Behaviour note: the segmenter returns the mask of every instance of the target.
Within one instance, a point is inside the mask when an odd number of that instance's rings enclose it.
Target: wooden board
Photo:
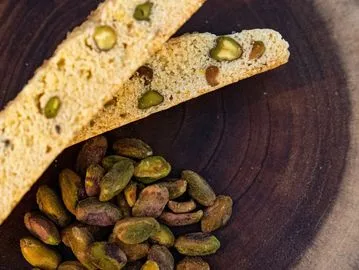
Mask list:
[[[218,34],[224,34],[243,29],[268,27],[280,31],[291,45],[291,59],[289,64],[274,71],[244,81],[109,133],[110,140],[125,136],[141,137],[153,146],[156,152],[168,158],[174,166],[174,176],[184,168],[196,169],[209,180],[218,193],[231,195],[235,200],[234,215],[228,226],[217,234],[223,243],[218,255],[207,257],[214,269],[285,269],[293,267],[300,269],[359,269],[359,263],[359,183],[357,179],[359,164],[358,155],[359,133],[357,129],[359,122],[358,56],[359,8],[356,0],[304,0],[300,1],[288,0],[275,1],[263,0],[208,0],[207,4],[178,32],[208,31]],[[69,29],[80,23],[99,2],[94,0],[73,1],[69,0],[2,0],[0,4],[0,108],[17,94],[43,60],[50,55]],[[56,187],[57,176],[62,167],[71,166],[80,146],[75,146],[66,150],[44,174],[37,185],[28,193],[6,222],[0,228],[0,269],[31,269],[22,258],[18,244],[20,237],[28,234],[23,225],[23,213],[35,208],[35,191],[39,183],[48,183]]]

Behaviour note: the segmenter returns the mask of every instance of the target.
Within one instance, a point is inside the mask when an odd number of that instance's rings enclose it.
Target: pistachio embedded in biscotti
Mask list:
[[[97,26],[94,32],[93,37],[94,40],[98,49],[102,51],[106,51],[110,50],[116,45],[117,41],[117,35],[114,29],[111,27],[107,25],[103,25],[101,26]]]
[[[55,97],[50,98],[46,104],[43,112],[46,118],[51,119],[51,118],[55,118],[57,115],[61,106],[61,101],[59,97],[57,96],[53,96]]]
[[[151,107],[156,106],[160,104],[164,101],[164,97],[157,91],[151,90],[149,90],[140,97],[138,101],[138,108],[143,110]]]
[[[150,16],[152,11],[153,3],[152,3],[148,1],[144,3],[137,6],[135,10],[134,15],[133,15],[136,20],[141,21],[148,21],[150,20]]]
[[[265,50],[265,46],[263,42],[261,41],[254,41],[253,43],[251,52],[249,56],[249,60],[257,59],[261,57],[264,54]]]
[[[243,54],[243,50],[241,46],[237,41],[230,37],[223,36],[216,39],[216,46],[212,49],[210,51],[210,57],[218,61],[233,61],[240,58]]]
[[[206,79],[209,85],[213,87],[218,85],[219,83],[217,79],[217,78],[219,74],[219,68],[215,66],[211,65],[213,66],[209,66],[206,70],[206,74],[205,72]]]

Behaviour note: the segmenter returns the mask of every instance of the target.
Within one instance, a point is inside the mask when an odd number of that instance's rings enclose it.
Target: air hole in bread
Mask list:
[[[57,63],[57,68],[60,70],[64,69],[66,63],[64,58],[61,58]]]
[[[42,112],[41,103],[40,101],[41,97],[45,94],[43,93],[39,94],[38,94],[35,99],[35,104],[37,108],[39,113],[41,114]]]
[[[46,146],[46,154],[50,153],[52,151],[52,147],[48,146]]]

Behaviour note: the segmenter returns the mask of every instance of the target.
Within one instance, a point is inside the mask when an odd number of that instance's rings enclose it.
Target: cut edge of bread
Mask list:
[[[145,85],[145,81],[139,76],[135,76],[125,84],[115,97],[110,105],[105,107],[93,121],[78,134],[72,143],[76,143],[143,118],[149,115],[169,108],[189,100],[252,76],[278,67],[288,62],[290,54],[289,45],[278,32],[270,29],[254,29],[228,35],[240,44],[244,51],[241,58],[232,62],[219,62],[209,57],[209,50],[214,47],[218,36],[210,33],[193,33],[170,39],[165,45],[145,66],[152,68],[154,75],[150,85]],[[139,97],[148,90],[156,90],[164,96],[164,102],[147,110],[142,110],[137,107]],[[214,86],[209,85],[205,77],[205,69],[210,66],[215,66],[219,68],[218,85]],[[249,60],[249,56],[254,41],[262,41],[266,48],[265,53],[259,59]]]
[[[100,4],[82,25],[74,29],[58,47],[53,56],[42,65],[35,73],[33,77],[14,100],[10,102],[0,114],[0,206],[2,210],[0,214],[0,225],[11,211],[61,151],[69,145],[76,134],[96,116],[103,107],[105,103],[112,99],[119,89],[133,74],[140,67],[166,42],[171,35],[198,10],[205,0],[179,0],[175,1],[159,0],[152,0],[153,6],[150,21],[136,21],[133,16],[136,6],[145,2],[144,0],[127,1],[123,0],[108,0]],[[96,27],[102,25],[111,26],[117,34],[117,41],[113,49],[105,52],[98,49],[93,38]],[[46,104],[52,97],[59,97],[62,103],[56,118],[47,119],[43,113]]]

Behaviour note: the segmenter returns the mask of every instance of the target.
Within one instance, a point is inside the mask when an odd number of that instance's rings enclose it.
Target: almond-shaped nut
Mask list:
[[[58,266],[57,270],[86,270],[87,268],[83,266],[80,262],[76,261],[65,261]]]
[[[132,138],[124,138],[116,141],[113,146],[115,153],[121,156],[125,156],[130,158],[141,159],[148,158],[146,157],[152,156],[153,152],[152,148],[147,144],[141,140],[140,139]]]
[[[155,262],[151,260],[147,260],[143,266],[142,265],[141,270],[160,270],[160,269],[159,265]]]
[[[71,218],[69,214],[65,208],[62,201],[59,197],[55,192],[55,191],[50,188],[46,185],[39,186],[36,196],[37,203],[39,208],[45,215],[59,226],[63,227],[69,224],[71,220]]]
[[[76,168],[79,173],[84,176],[88,167],[91,165],[96,164],[100,164],[106,153],[108,145],[107,139],[103,136],[98,136],[88,140],[82,147],[78,155],[77,160]]]
[[[192,171],[188,170],[186,170],[182,172],[182,179],[186,180],[188,184],[188,192],[190,196],[200,204],[204,206],[212,206],[216,198],[216,196],[213,190],[209,185],[205,179],[196,173]]]
[[[218,67],[216,66],[210,65],[206,70],[205,74],[207,82],[210,86],[214,87],[218,85],[219,84],[218,79],[219,71],[220,71]]]
[[[194,224],[199,222],[203,216],[203,212],[202,210],[198,210],[198,211],[191,213],[176,214],[169,212],[163,212],[159,218],[161,221],[169,226],[184,226]]]
[[[213,205],[209,207],[205,210],[204,215],[201,221],[201,226],[202,232],[207,233],[212,232],[226,225],[230,218],[232,214],[232,210],[233,202],[231,198],[232,197],[227,196],[219,195],[216,199]]]
[[[92,164],[87,168],[85,180],[85,186],[86,194],[90,197],[99,195],[101,190],[100,187],[100,183],[105,173],[105,171],[100,165],[96,164]]]
[[[148,217],[129,217],[121,220],[117,222],[114,228],[113,233],[119,240],[127,244],[136,244],[141,243],[147,240],[151,235],[159,230],[160,226],[158,222],[154,218]]]
[[[125,160],[132,162],[135,167],[136,163],[134,160],[133,160],[129,158],[117,155],[109,155],[111,156],[106,156],[102,161],[101,163],[103,168],[107,171],[109,171],[116,163],[120,161]]]
[[[126,254],[128,262],[133,262],[141,259],[147,256],[150,249],[150,246],[148,242],[146,242],[135,244],[128,244],[124,243],[118,239],[117,238],[114,234],[111,234],[109,238],[109,242],[114,242],[118,244],[123,252]]]
[[[61,261],[61,256],[58,252],[36,239],[32,237],[25,237],[20,240],[20,246],[22,254],[28,263],[35,267],[38,267],[42,269],[57,269],[57,267]]]
[[[132,162],[125,160],[123,160],[116,163],[105,175],[102,179],[100,183],[100,192],[99,201],[109,201],[123,191],[130,181],[134,173],[134,167]]]
[[[210,268],[209,264],[200,257],[186,257],[178,263],[176,267],[176,270],[210,270]]]
[[[117,195],[117,204],[119,207],[120,211],[122,215],[122,217],[130,217],[131,215],[131,208],[128,204],[125,198],[123,193],[121,193]]]
[[[261,57],[265,52],[265,46],[263,42],[261,41],[254,41],[252,45],[252,49],[249,55],[249,60],[257,59]]]
[[[220,246],[220,242],[215,236],[203,233],[191,233],[179,237],[175,243],[175,247],[179,253],[189,256],[203,256],[212,254],[216,253]]]
[[[190,201],[183,202],[169,201],[168,203],[168,207],[172,212],[177,213],[187,213],[192,211],[196,209],[197,206],[194,200],[190,200]]]
[[[99,269],[108,270],[121,269],[125,266],[127,262],[127,258],[125,254],[117,243],[98,242],[94,242],[89,246],[88,251],[90,259],[93,265]]]
[[[148,260],[151,260],[156,262],[161,270],[173,270],[174,268],[174,259],[170,251],[166,247],[158,245],[153,245],[150,250],[148,256]]]
[[[140,193],[139,197],[134,205],[132,209],[132,215],[139,217],[152,217],[156,218],[160,216],[169,200],[169,194],[167,188],[156,185],[152,185],[143,189]]]
[[[172,200],[177,198],[183,195],[187,190],[187,183],[185,180],[181,179],[171,179],[164,182],[158,183],[158,185],[162,186],[167,188],[169,192],[169,199]]]
[[[136,165],[134,172],[134,176],[141,182],[145,184],[149,184],[154,182],[165,177],[169,174],[171,170],[171,166],[163,157],[159,156],[152,156],[141,160],[141,162]]]
[[[89,225],[101,226],[101,227],[114,225],[122,216],[120,211],[114,204],[107,202],[100,202],[96,197],[91,197],[86,199],[79,202],[76,209],[76,219],[79,221]]]
[[[60,244],[61,240],[60,234],[54,223],[49,219],[39,213],[35,212],[29,212],[25,214],[24,218],[24,222],[26,227],[29,231],[31,233],[39,239],[46,244],[51,245],[56,245]]]
[[[85,189],[84,187],[81,179],[76,173],[69,169],[65,169],[60,172],[59,179],[59,184],[61,191],[62,199],[68,211],[75,215],[78,202],[86,197],[85,193]]]
[[[158,231],[151,235],[150,239],[153,243],[168,247],[172,247],[174,245],[175,237],[170,228],[163,224],[160,224],[160,228]]]
[[[137,200],[137,184],[134,182],[130,182],[126,187],[124,191],[124,195],[127,202],[130,207],[133,207],[135,204]]]
[[[102,26],[97,26],[94,31],[93,38],[95,42],[98,49],[102,51],[108,51],[110,50],[116,45],[117,41],[117,36],[116,32],[111,26],[105,25],[100,25]]]

